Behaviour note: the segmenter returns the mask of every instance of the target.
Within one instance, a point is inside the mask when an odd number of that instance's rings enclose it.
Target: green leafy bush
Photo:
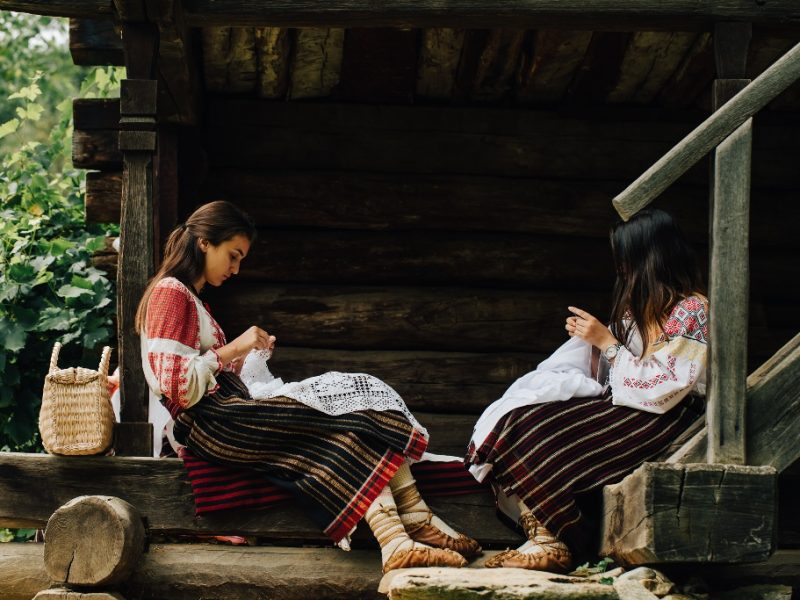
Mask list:
[[[43,381],[53,343],[59,340],[65,345],[62,364],[96,367],[100,354],[99,347],[112,341],[115,298],[113,286],[103,272],[90,265],[91,254],[104,247],[104,239],[113,227],[86,225],[84,217],[84,172],[73,168],[70,163],[72,98],[67,98],[57,106],[58,118],[46,143],[19,139],[15,151],[5,154],[0,165],[0,343],[0,449],[29,451],[39,449],[37,418]],[[41,74],[37,74],[29,84],[10,95],[8,100],[16,103],[16,116],[0,125],[0,138],[20,135],[24,124],[38,121],[45,109],[39,102]],[[112,71],[100,70],[92,73],[82,90],[84,96],[107,92],[117,83]]]

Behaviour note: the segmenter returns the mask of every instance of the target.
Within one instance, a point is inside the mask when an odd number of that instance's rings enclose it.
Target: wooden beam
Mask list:
[[[714,113],[659,160],[627,188],[613,199],[613,203],[619,214],[626,220],[649,203],[748,119],[800,77],[800,44],[798,44],[719,110]]]
[[[747,459],[750,464],[771,466],[783,473],[800,458],[800,446],[796,443],[800,435],[800,333],[785,345],[773,356],[747,378],[746,421],[748,425],[746,432]],[[672,462],[689,463],[705,460],[708,434],[704,429],[668,460]]]
[[[181,460],[125,457],[75,457],[73,461],[53,456],[2,452],[0,456],[0,527],[42,527],[56,509],[78,495],[113,495],[130,503],[140,511],[151,534],[176,534],[187,533],[252,535],[279,540],[288,545],[311,542],[331,543],[295,503],[282,504],[267,510],[238,510],[196,515],[185,470]],[[505,545],[518,543],[518,535],[496,519],[494,498],[488,490],[484,493],[428,498],[428,502],[434,511],[455,528],[472,533],[484,544]],[[417,417],[431,432],[431,452],[463,455],[475,419],[473,415],[438,415],[419,413]],[[359,527],[355,539],[362,545],[375,543],[367,527]]]
[[[78,18],[101,18],[105,16],[111,17],[114,13],[114,6],[112,0],[0,0],[0,10],[9,11],[15,11],[48,16]]]
[[[417,96],[437,100],[450,100],[453,94],[457,70],[465,38],[465,31],[460,29],[446,28],[431,28],[423,31],[416,89]]]
[[[83,66],[124,65],[123,47],[119,32],[112,19],[79,19],[71,18],[69,24],[69,43],[70,53],[74,64]]]
[[[206,89],[212,92],[241,93],[251,92],[255,87],[257,72],[255,44],[255,32],[252,27],[240,28],[209,27],[202,30],[203,62]]]
[[[748,459],[751,464],[766,464],[774,467],[782,473],[800,458],[800,450],[796,441],[800,438],[800,334],[798,334],[770,359],[748,377],[747,382],[748,388],[747,401],[753,408],[748,408],[747,426],[757,432],[758,443],[749,442],[748,447]]]
[[[635,103],[646,104],[651,102],[679,66],[697,36],[694,32],[654,32],[640,31],[633,33],[627,48],[620,69],[620,77],[606,99],[612,103]]]
[[[766,560],[775,549],[776,525],[777,478],[774,468],[730,465],[675,465],[659,463],[646,463],[619,483],[605,487],[603,492],[604,512],[600,555],[613,557],[616,562],[624,566],[630,565],[693,562],[713,563],[756,562]]]
[[[200,77],[194,56],[189,29],[185,21],[182,5],[179,0],[147,0],[147,19],[157,24],[159,35],[157,66],[159,86],[161,122],[183,125],[192,125],[197,122],[202,106],[202,92],[200,88]]]
[[[457,352],[326,350],[280,346],[270,361],[270,370],[285,381],[298,381],[331,370],[368,373],[390,383],[413,411],[479,414],[492,402],[500,397],[512,382],[534,368],[547,355],[524,353],[481,353]]]
[[[344,28],[305,28],[297,31],[290,77],[289,98],[295,99],[328,97],[339,83],[342,63],[345,34]]]
[[[258,75],[257,92],[259,97],[269,99],[280,99],[284,98],[288,89],[291,45],[291,38],[289,30],[285,28],[273,28],[266,27],[255,29],[255,45]]]
[[[357,549],[347,553],[333,547],[313,548],[300,548],[265,546],[247,547],[207,543],[197,540],[193,543],[164,544],[151,542],[130,579],[114,588],[118,591],[114,595],[85,589],[82,593],[74,591],[47,597],[63,600],[96,600],[130,598],[149,600],[168,598],[172,600],[195,600],[199,598],[213,598],[217,600],[236,600],[262,598],[278,600],[306,600],[310,598],[358,598],[364,600],[385,600],[386,596],[377,592],[381,576],[380,554],[376,548]],[[48,588],[50,581],[42,567],[44,544],[0,544],[0,578],[3,582],[3,600],[30,600],[41,590]]]
[[[478,66],[469,95],[470,100],[477,102],[496,102],[510,97],[515,85],[515,81],[517,76],[522,46],[526,36],[526,30],[506,28],[504,29],[494,29],[489,31],[485,46],[478,62]]]
[[[699,96],[709,88],[714,77],[713,38],[709,32],[699,32],[697,36],[676,70],[663,87],[657,97],[657,103],[668,109],[683,109],[694,107]]]
[[[460,285],[479,288],[534,289],[554,289],[582,291],[606,290],[614,275],[611,254],[606,240],[576,240],[567,238],[508,234],[427,232],[410,236],[405,232],[360,232],[318,231],[308,232],[263,230],[251,249],[250,260],[243,262],[240,276],[251,281],[289,281],[313,284],[349,284],[432,285]],[[592,256],[593,268],[587,271],[584,261],[586,256]]]
[[[714,309],[711,314],[706,418],[708,435],[707,458],[709,463],[746,464],[746,417],[745,396],[746,392],[748,307],[750,279],[749,251],[750,245],[749,229],[752,140],[752,118],[724,140],[713,152],[710,218],[710,237],[709,300]],[[744,76],[752,26],[747,23],[719,23],[715,28],[714,44],[716,64],[719,78],[714,82],[714,107],[715,111],[748,85],[748,80],[737,79]]]
[[[369,0],[351,0],[333,5],[322,1],[311,1],[299,4],[290,0],[280,0],[266,4],[257,0],[192,0],[187,7],[191,26],[225,25],[306,27],[311,26],[356,27],[517,27],[531,29],[546,26],[604,29],[627,31],[652,27],[670,30],[705,28],[720,20],[750,21],[778,26],[796,27],[800,11],[793,0],[776,0],[765,5],[758,5],[744,0],[722,1],[677,0],[637,2],[635,11],[629,5],[609,0],[589,3],[577,0],[500,0],[496,2],[482,2],[474,0],[458,0],[444,4],[421,4],[413,0],[394,0],[377,5]]]
[[[516,91],[516,99],[517,103],[550,104],[558,102],[563,98],[578,69],[583,61],[592,38],[592,31],[580,31],[541,29],[535,32],[533,43],[527,49],[520,67],[520,82]]]
[[[395,288],[344,286],[278,286],[240,282],[232,289],[209,292],[208,297],[215,315],[229,335],[237,335],[255,323],[264,323],[285,345],[336,349],[389,350],[421,349],[441,351],[476,352],[549,352],[566,339],[562,323],[565,308],[571,300],[594,314],[606,314],[607,294],[483,290],[471,288],[433,288],[411,287]],[[222,292],[226,295],[223,303],[219,301]]]

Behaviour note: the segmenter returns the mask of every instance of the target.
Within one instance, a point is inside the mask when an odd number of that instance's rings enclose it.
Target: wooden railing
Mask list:
[[[706,415],[707,461],[711,463],[746,464],[746,457],[746,374],[749,280],[749,200],[752,135],[752,116],[800,78],[800,45],[799,43],[753,81],[745,86],[659,160],[612,201],[615,208],[625,221],[646,206],[708,153],[716,148],[713,165],[709,283],[709,297],[711,309],[708,401]],[[744,85],[746,80],[726,79],[722,82]]]

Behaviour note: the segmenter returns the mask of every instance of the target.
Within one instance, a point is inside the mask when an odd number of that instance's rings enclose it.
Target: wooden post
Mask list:
[[[713,155],[713,171],[710,213],[711,252],[709,274],[710,324],[710,350],[707,415],[708,433],[707,460],[711,463],[745,464],[745,399],[746,389],[749,281],[749,208],[752,132],[751,117],[717,147]],[[714,82],[713,93],[714,110],[718,109],[750,82],[744,78],[747,53],[752,27],[747,23],[719,23],[715,29],[715,55],[719,79]]]
[[[156,149],[157,82],[154,78],[155,60],[158,37],[156,28],[148,24],[125,23],[123,27],[123,40],[126,50],[127,79],[121,82],[119,148],[123,153],[123,171],[120,250],[117,284],[118,349],[121,378],[121,422],[118,427],[115,447],[118,455],[151,456],[153,427],[148,421],[148,390],[142,369],[139,337],[135,327],[135,315],[137,307],[154,267],[154,171],[153,162]]]

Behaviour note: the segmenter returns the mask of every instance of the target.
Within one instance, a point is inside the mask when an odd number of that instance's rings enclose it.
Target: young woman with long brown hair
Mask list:
[[[487,562],[488,567],[509,567],[561,571],[569,569],[573,552],[587,551],[592,540],[575,496],[617,481],[649,459],[666,450],[676,437],[703,413],[708,335],[708,310],[700,268],[692,248],[672,218],[664,211],[647,209],[613,227],[609,238],[617,274],[609,327],[581,308],[569,307],[565,327],[571,339],[534,370],[514,383],[501,399],[489,406],[477,423],[466,459],[477,479],[491,481],[502,511],[519,522],[528,539],[519,549],[504,551]]]
[[[400,567],[423,566],[462,566],[481,549],[475,541],[454,531],[432,513],[418,492],[407,461],[421,458],[429,437],[394,390],[380,380],[365,374],[328,373],[302,381],[274,386],[254,400],[239,375],[242,364],[252,351],[272,351],[277,339],[256,324],[229,342],[198,294],[205,285],[219,286],[237,273],[257,234],[253,222],[232,203],[217,201],[202,206],[168,236],[163,263],[144,293],[135,322],[141,337],[143,367],[151,393],[161,399],[175,421],[174,438],[198,457],[214,464],[257,470],[268,482],[290,492],[305,511],[335,543],[344,539],[364,516],[381,546],[384,571]]]

